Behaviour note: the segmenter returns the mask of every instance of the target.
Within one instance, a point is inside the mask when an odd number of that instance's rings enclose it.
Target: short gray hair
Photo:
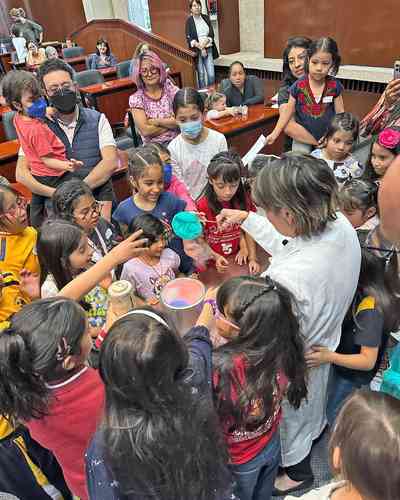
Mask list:
[[[281,158],[269,163],[268,168],[263,168],[257,177],[253,192],[255,202],[264,209],[276,212],[282,209],[288,209],[294,217],[297,235],[308,237],[322,233],[329,222],[336,220],[336,212],[338,208],[338,186],[333,172],[324,160],[317,159],[311,156],[297,153],[285,153]]]

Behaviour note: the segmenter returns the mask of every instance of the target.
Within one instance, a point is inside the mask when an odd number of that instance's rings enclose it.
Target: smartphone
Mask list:
[[[400,77],[400,60],[396,60],[394,63],[394,79],[399,79]]]

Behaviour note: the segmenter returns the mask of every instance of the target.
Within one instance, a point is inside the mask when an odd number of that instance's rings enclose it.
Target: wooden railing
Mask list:
[[[86,54],[93,53],[96,49],[96,41],[100,38],[104,38],[108,40],[113,54],[117,57],[118,61],[131,59],[133,53],[137,45],[142,42],[149,44],[152,49],[159,55],[161,59],[171,67],[172,71],[181,73],[183,86],[194,86],[195,82],[195,53],[185,48],[181,47],[166,39],[146,31],[138,26],[119,19],[105,19],[103,20],[94,20],[82,26],[70,35],[77,44],[85,48]]]

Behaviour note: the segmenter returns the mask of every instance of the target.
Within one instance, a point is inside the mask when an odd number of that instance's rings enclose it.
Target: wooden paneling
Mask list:
[[[113,52],[119,61],[123,61],[131,58],[137,44],[144,41],[149,44],[154,51],[157,52],[161,59],[169,65],[173,72],[180,72],[182,76],[182,82],[184,86],[193,86],[195,83],[195,74],[194,53],[175,44],[157,35],[145,31],[133,24],[117,19],[111,19],[107,20],[94,20],[83,26],[71,34],[71,35],[78,45],[84,47],[86,55],[93,52],[95,48],[97,39],[104,36],[109,42]]]
[[[217,0],[219,44],[221,54],[230,54],[240,51],[240,36],[239,13],[239,0]]]
[[[265,57],[272,58],[280,58],[288,37],[296,35],[305,35],[315,38],[323,36],[331,36],[337,41],[342,57],[343,64],[348,64],[391,67],[395,59],[399,59],[398,34],[400,4],[398,0],[384,0],[378,4],[375,0],[337,0],[333,2],[322,2],[318,0],[264,0],[265,32],[265,44],[264,49]]]
[[[84,12],[82,0],[24,0],[23,2],[19,0],[1,0],[6,4],[8,12],[12,7],[21,7],[25,10],[27,17],[37,22],[43,26],[44,30],[44,41],[64,40],[69,33],[73,31],[86,22],[86,18]]]
[[[185,24],[187,19],[190,14],[188,6],[189,2],[188,0],[149,0],[149,9],[151,21],[151,26],[152,32],[183,47],[187,47],[185,32]]]

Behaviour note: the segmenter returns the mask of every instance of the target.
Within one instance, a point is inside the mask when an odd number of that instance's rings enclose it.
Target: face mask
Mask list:
[[[191,139],[193,139],[197,138],[200,134],[203,127],[202,122],[199,118],[199,120],[183,123],[179,123],[179,127],[183,135]]]
[[[44,119],[46,115],[47,102],[46,101],[44,97],[40,97],[34,101],[32,105],[27,108],[26,112],[29,117],[33,118]]]
[[[165,187],[169,187],[170,183],[171,185],[172,177],[172,165],[168,163],[165,163],[164,166],[164,183]]]
[[[67,89],[68,90],[58,90],[50,99],[51,103],[60,113],[65,114],[69,114],[74,112],[77,102],[77,95],[75,91]]]

